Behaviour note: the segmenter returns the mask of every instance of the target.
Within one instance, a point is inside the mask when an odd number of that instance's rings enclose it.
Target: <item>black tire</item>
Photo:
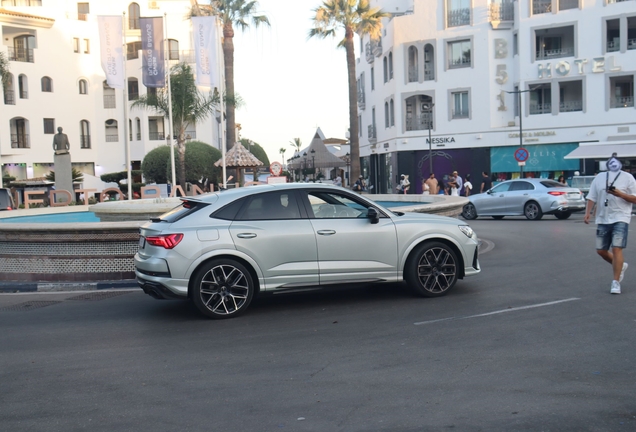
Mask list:
[[[424,243],[415,249],[409,260],[405,269],[405,279],[410,288],[418,295],[426,297],[437,297],[445,295],[456,283],[458,276],[458,271],[459,261],[454,251],[448,246],[443,243],[431,241]]]
[[[557,212],[554,214],[557,219],[563,220],[568,219],[571,215],[572,213],[568,211],[564,211],[562,212]]]
[[[476,209],[472,203],[468,203],[463,207],[462,216],[464,219],[469,220],[473,220],[477,218],[478,216],[476,210]]]
[[[492,218],[496,220],[500,220],[504,218],[504,216],[492,216]]]
[[[236,261],[229,259],[219,259],[208,262],[195,273],[193,282],[192,297],[193,302],[200,312],[210,318],[217,319],[224,319],[236,317],[245,312],[252,300],[256,288],[250,273],[243,265]]]
[[[539,220],[543,217],[543,213],[538,203],[534,201],[530,201],[524,205],[524,214],[528,220]]]

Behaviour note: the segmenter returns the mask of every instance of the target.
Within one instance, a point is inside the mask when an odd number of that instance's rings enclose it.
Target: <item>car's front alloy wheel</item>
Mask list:
[[[409,261],[405,270],[405,278],[410,288],[414,290],[419,295],[427,297],[435,297],[444,295],[455,285],[458,275],[458,268],[459,262],[455,253],[450,247],[443,243],[437,242],[426,242],[417,248]]]
[[[529,201],[524,207],[524,214],[528,220],[539,220],[543,217],[543,213],[538,203],[534,201]]]
[[[477,218],[477,212],[475,207],[473,203],[468,203],[463,207],[462,216],[464,219],[469,220],[473,220]]]
[[[209,262],[196,272],[193,285],[192,299],[196,307],[205,315],[211,318],[220,319],[235,317],[243,313],[249,305],[254,295],[255,286],[250,273],[242,264],[230,259],[222,259]]]

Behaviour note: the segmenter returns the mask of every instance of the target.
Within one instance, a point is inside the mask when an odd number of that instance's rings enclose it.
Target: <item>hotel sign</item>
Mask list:
[[[621,66],[616,64],[614,56],[609,56],[606,61],[605,57],[594,58],[590,61],[587,59],[577,59],[572,62],[579,75],[585,75],[587,69],[591,69],[592,73],[616,72],[622,70]],[[548,78],[552,78],[552,71],[559,76],[567,76],[571,73],[572,65],[567,61],[560,61],[554,64],[554,69],[552,69],[552,63],[538,64],[538,79]]]

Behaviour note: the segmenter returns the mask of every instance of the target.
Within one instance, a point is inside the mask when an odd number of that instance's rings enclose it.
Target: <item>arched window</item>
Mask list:
[[[11,148],[30,148],[29,131],[29,122],[27,119],[20,117],[15,117],[10,120]]]
[[[384,83],[387,83],[388,81],[388,66],[387,59],[386,55],[383,59],[383,73]]]
[[[389,80],[393,79],[393,58],[392,53],[389,53],[388,58],[389,77]]]
[[[388,128],[389,126],[389,107],[388,102],[385,102],[384,107],[385,126],[385,128]]]
[[[417,82],[419,78],[418,61],[418,52],[417,47],[411,45],[408,49],[408,82]]]
[[[82,149],[90,149],[91,147],[90,132],[90,126],[89,121],[85,120],[81,120],[80,123],[80,144]]]
[[[139,118],[137,116],[136,121],[136,138],[138,141],[141,140],[141,123]]]
[[[50,77],[44,76],[46,77],[42,77],[41,82],[41,86],[42,92],[52,92],[52,80]]]
[[[14,43],[13,52],[9,51],[9,59],[15,61],[28,62],[33,63],[34,61],[33,49],[35,48],[35,37],[32,35],[22,35],[14,38]]]
[[[86,80],[82,79],[80,79],[78,84],[79,88],[79,94],[84,95],[88,94],[88,84]]]
[[[28,99],[28,80],[26,76],[27,75],[21,74],[18,77],[18,84],[19,98],[24,99]]]
[[[133,100],[137,100],[139,97],[139,92],[138,79],[136,78],[128,78],[128,99],[129,101]]]
[[[15,96],[14,81],[13,74],[8,73],[8,77],[3,85],[4,95],[4,101],[5,105],[15,105]]]
[[[117,120],[111,119],[105,121],[105,124],[106,142],[117,142],[119,141],[118,136],[118,124]]]
[[[169,39],[168,41],[169,47],[169,60],[179,60],[179,43],[178,41],[173,39]]]
[[[434,53],[434,49],[431,44],[427,44],[424,49],[424,81],[431,80],[435,80],[435,70]]]
[[[391,99],[389,105],[389,109],[390,125],[392,128],[395,124],[395,118],[394,105],[394,101],[395,100]]]
[[[136,3],[131,3],[128,8],[129,24],[129,29],[140,29],[140,8],[138,4]]]
[[[108,86],[107,81],[103,81],[103,103],[105,109],[112,109],[116,108],[116,98],[115,89]]]
[[[127,121],[129,122],[128,129],[129,137],[129,141],[132,141],[133,139],[132,118]]]

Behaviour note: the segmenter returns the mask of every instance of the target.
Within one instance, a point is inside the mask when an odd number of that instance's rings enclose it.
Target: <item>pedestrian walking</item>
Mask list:
[[[596,216],[595,221],[597,225],[596,236],[596,249],[599,256],[612,265],[613,277],[610,288],[610,294],[621,294],[621,284],[628,266],[624,261],[623,250],[627,244],[628,233],[632,210],[632,206],[636,201],[636,181],[633,176],[626,172],[621,170],[622,166],[615,152],[607,162],[608,171],[595,177],[590,186],[590,190],[587,196],[587,202],[584,223],[589,224],[593,207],[596,205]]]
[[[459,175],[457,171],[453,171],[453,175],[455,179],[456,189],[457,187],[457,192],[456,196],[460,196],[462,192],[463,184],[463,180],[461,176]]]
[[[466,180],[464,183],[465,196],[467,197],[471,194],[473,187],[472,183],[470,181],[470,174],[467,174],[466,176]]]
[[[400,193],[407,194],[410,187],[410,182],[407,178],[410,176],[402,174],[401,177],[399,185],[397,187],[398,192]]]
[[[492,182],[487,172],[482,172],[482,182],[480,190],[480,194],[481,193],[488,191],[492,186]]]
[[[434,195],[438,194],[439,189],[439,185],[438,181],[435,177],[435,173],[431,173],[429,177],[426,181],[425,183],[427,184],[429,188],[429,194]]]

